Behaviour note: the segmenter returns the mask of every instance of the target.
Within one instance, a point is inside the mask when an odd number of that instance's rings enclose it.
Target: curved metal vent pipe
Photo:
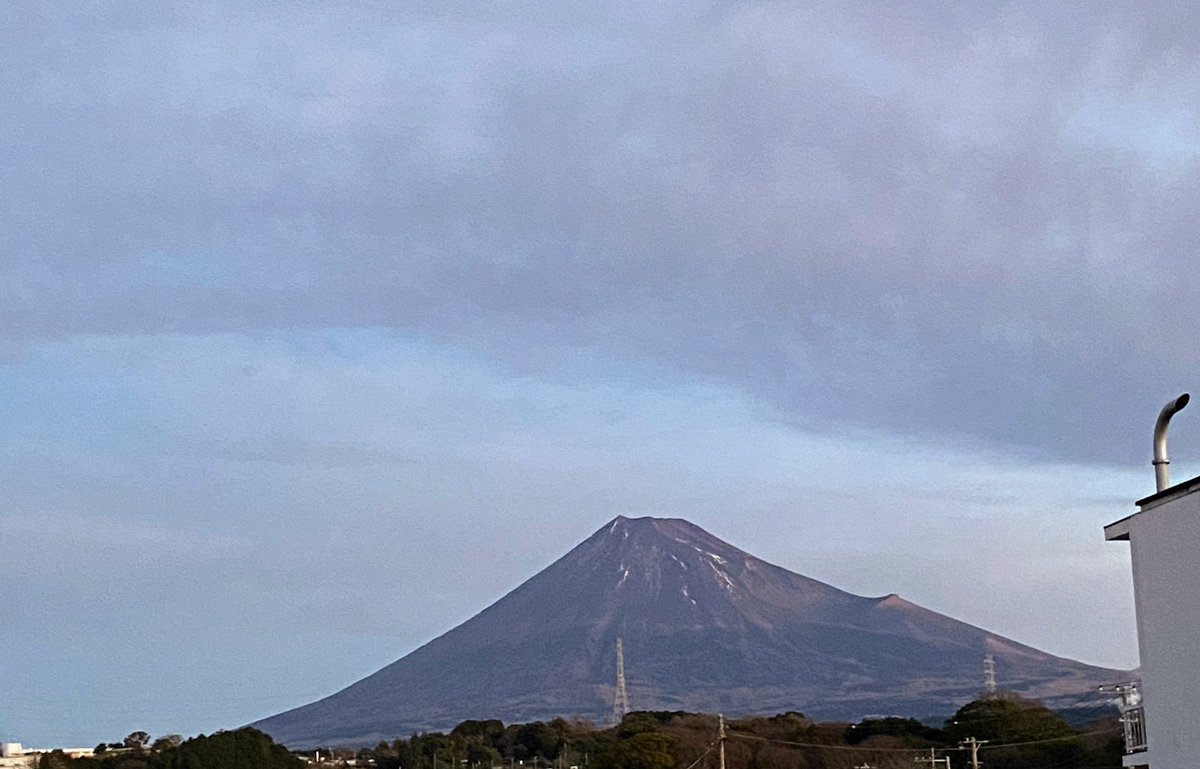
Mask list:
[[[1157,419],[1154,431],[1153,452],[1153,464],[1155,471],[1157,491],[1162,491],[1170,486],[1170,478],[1169,461],[1167,453],[1167,431],[1169,422],[1174,415],[1188,404],[1190,397],[1189,393],[1184,393],[1166,404],[1162,409]]]

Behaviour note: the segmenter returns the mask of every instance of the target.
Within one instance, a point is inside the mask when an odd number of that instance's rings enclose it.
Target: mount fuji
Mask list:
[[[856,720],[866,714],[945,714],[981,694],[984,656],[992,655],[1006,689],[1051,701],[1080,695],[1130,675],[1055,656],[918,606],[896,595],[862,597],[767,563],[680,519],[617,517],[554,563],[469,620],[373,674],[328,697],[253,724],[291,747],[371,744],[421,731],[447,729],[468,718],[498,718],[511,723],[577,715],[603,722],[611,716],[616,677],[616,641],[622,639],[631,707],[641,710],[682,710],[736,714],[800,711],[813,718]]]

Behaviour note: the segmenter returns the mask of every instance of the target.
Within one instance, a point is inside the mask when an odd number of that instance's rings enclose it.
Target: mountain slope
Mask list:
[[[254,724],[288,745],[366,744],[423,730],[448,728],[467,718],[502,718],[506,723],[578,715],[602,720],[610,712],[615,674],[615,641],[623,638],[631,704],[636,709],[682,709],[730,714],[798,710],[817,718],[856,718],[864,714],[945,712],[978,694],[984,654],[994,654],[1005,687],[1037,698],[1080,694],[1123,674],[1052,656],[892,596],[862,598],[759,560],[681,519],[617,518],[551,565],[471,619],[374,674],[329,697]]]

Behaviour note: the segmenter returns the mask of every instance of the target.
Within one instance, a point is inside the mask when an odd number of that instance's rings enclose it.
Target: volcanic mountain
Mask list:
[[[740,714],[799,710],[810,717],[858,719],[866,714],[945,714],[981,693],[984,655],[993,654],[1003,687],[1032,697],[1057,698],[1093,691],[1097,685],[1125,679],[1126,674],[1056,657],[910,603],[895,594],[877,598],[857,596],[757,559],[684,520],[618,517],[538,574],[466,622],[375,673],[326,698],[254,724],[289,746],[371,744],[424,730],[447,729],[468,718],[498,718],[510,723],[577,715],[603,721],[611,716],[616,677],[616,641],[622,639],[631,708]]]

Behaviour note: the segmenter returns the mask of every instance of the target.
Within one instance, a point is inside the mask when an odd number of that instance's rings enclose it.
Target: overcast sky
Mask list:
[[[0,738],[38,745],[116,741],[135,729],[190,734],[235,726],[323,696],[370,673],[484,608],[618,514],[684,517],[762,558],[864,596],[892,593],[1054,653],[1116,668],[1137,665],[1128,550],[1101,533],[1153,489],[1149,433],[1165,400],[1198,385],[1194,348],[1200,323],[1194,256],[1200,243],[1200,19],[1192,3],[385,2],[65,3],[9,0],[0,7],[0,657]],[[1171,436],[1176,479],[1200,473],[1200,418],[1183,411]]]

